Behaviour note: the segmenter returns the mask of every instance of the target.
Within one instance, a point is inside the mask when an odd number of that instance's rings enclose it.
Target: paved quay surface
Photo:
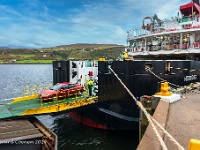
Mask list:
[[[184,98],[175,102],[169,104],[168,102],[160,101],[153,116],[180,144],[181,145],[187,150],[188,148],[189,142],[191,138],[198,139],[200,140],[200,91],[196,90],[193,92],[189,92],[183,95]],[[160,150],[162,149],[159,142],[152,129],[151,125],[149,125],[139,145],[138,146],[137,150]],[[170,141],[168,137],[162,134],[160,130],[159,131],[163,138],[166,145],[169,150],[178,150],[178,148],[175,144]]]
[[[171,104],[169,109],[168,118],[166,129],[185,149],[188,149],[188,145],[191,138],[198,139],[200,140],[200,91],[196,91],[194,92],[196,93],[192,92],[182,95],[186,98],[184,98],[179,101],[175,102]],[[174,150],[177,149],[176,145],[170,142],[169,138],[165,136],[164,140],[168,149]]]

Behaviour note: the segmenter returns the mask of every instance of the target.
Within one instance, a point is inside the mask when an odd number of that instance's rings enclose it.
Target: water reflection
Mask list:
[[[88,127],[78,123],[72,118],[71,118],[66,114],[59,117],[54,120],[54,124],[53,131],[58,135],[59,143],[59,149],[78,150],[108,150],[120,150],[124,149],[128,150],[132,150],[136,148],[138,141],[138,135],[134,132],[127,132],[111,131],[95,129]]]

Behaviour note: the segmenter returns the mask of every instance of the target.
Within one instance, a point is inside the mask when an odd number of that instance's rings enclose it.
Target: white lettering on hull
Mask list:
[[[197,79],[197,75],[193,75],[189,76],[185,76],[184,79],[185,82],[190,81],[198,80]]]

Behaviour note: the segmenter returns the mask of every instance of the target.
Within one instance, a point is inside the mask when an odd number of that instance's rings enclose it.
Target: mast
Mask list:
[[[200,3],[199,0],[192,0],[192,2],[198,4],[200,7]]]
[[[191,15],[193,19],[193,14],[194,16],[193,11],[193,5],[192,8],[192,14]]]
[[[182,44],[183,40],[182,37],[182,33],[180,33],[180,46],[179,44],[180,48],[179,46],[180,50],[182,48]]]

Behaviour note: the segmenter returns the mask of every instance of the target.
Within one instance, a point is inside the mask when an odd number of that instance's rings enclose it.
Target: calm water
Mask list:
[[[59,115],[55,116],[48,115],[38,116],[42,123],[43,123],[49,128],[53,130],[58,136],[58,150],[124,150],[135,150],[138,142],[138,139],[135,133],[130,133],[107,131],[90,128],[78,123],[72,119],[68,117],[68,114]],[[22,96],[23,94],[23,87],[27,85],[44,84],[48,84],[53,82],[52,75],[53,77],[52,70],[52,65],[45,64],[31,65],[26,64],[21,65],[7,64],[5,65],[0,65],[0,92],[1,90],[0,99],[0,103],[5,103],[10,101],[10,98]]]

